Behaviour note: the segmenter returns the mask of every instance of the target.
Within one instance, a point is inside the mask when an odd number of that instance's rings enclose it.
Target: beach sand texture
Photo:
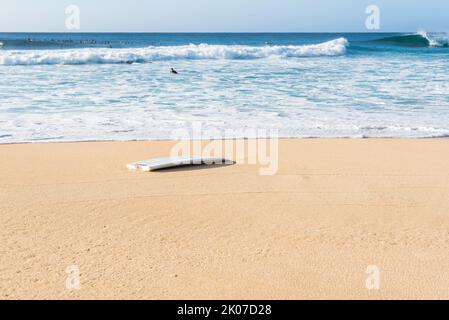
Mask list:
[[[264,299],[336,299],[449,298],[449,139],[286,139],[279,143],[279,172],[272,176],[260,176],[258,165],[238,165],[214,168],[143,173],[128,171],[124,165],[130,162],[168,155],[173,142],[102,142],[0,145],[0,298],[5,299]],[[67,290],[68,266],[78,266],[80,273],[80,290]],[[368,266],[377,266],[380,272],[380,290],[367,290]]]

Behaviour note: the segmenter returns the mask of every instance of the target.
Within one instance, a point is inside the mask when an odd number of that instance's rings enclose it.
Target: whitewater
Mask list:
[[[421,33],[399,34],[0,34],[0,126],[0,143],[64,141],[170,139],[176,129],[190,129],[193,123],[201,123],[205,132],[217,137],[227,129],[255,129],[276,130],[280,137],[391,137],[424,138],[449,136],[449,57],[446,34]],[[175,68],[180,75],[170,75],[170,68]]]
[[[172,46],[137,48],[116,49],[108,48],[92,48],[57,50],[44,50],[6,51],[0,52],[0,65],[11,66],[17,65],[66,64],[108,64],[131,63],[148,63],[156,61],[187,59],[197,60],[202,59],[251,59],[274,58],[302,57],[335,56],[344,54],[348,43],[347,39],[342,38],[319,44],[312,45],[288,46],[261,46],[223,45],[212,45],[204,44],[196,45],[192,44],[183,46]]]

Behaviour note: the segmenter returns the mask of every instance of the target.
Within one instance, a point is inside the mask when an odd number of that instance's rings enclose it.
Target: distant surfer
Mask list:
[[[178,74],[178,72],[173,68],[171,68],[171,72],[170,70],[171,74]]]

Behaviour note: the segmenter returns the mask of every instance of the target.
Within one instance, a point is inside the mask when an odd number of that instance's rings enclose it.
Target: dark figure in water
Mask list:
[[[169,71],[173,74],[178,74],[178,72],[172,68],[171,67],[171,71]]]

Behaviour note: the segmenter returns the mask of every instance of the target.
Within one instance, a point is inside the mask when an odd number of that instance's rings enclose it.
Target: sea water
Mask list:
[[[281,137],[444,137],[449,135],[449,52],[447,35],[421,32],[397,34],[162,34],[96,34],[70,33],[42,34],[0,33],[0,143],[52,141],[118,140],[169,139],[175,129],[191,128],[192,123],[201,123],[204,128],[224,129],[275,129]],[[170,74],[170,68],[176,69],[179,75]]]

